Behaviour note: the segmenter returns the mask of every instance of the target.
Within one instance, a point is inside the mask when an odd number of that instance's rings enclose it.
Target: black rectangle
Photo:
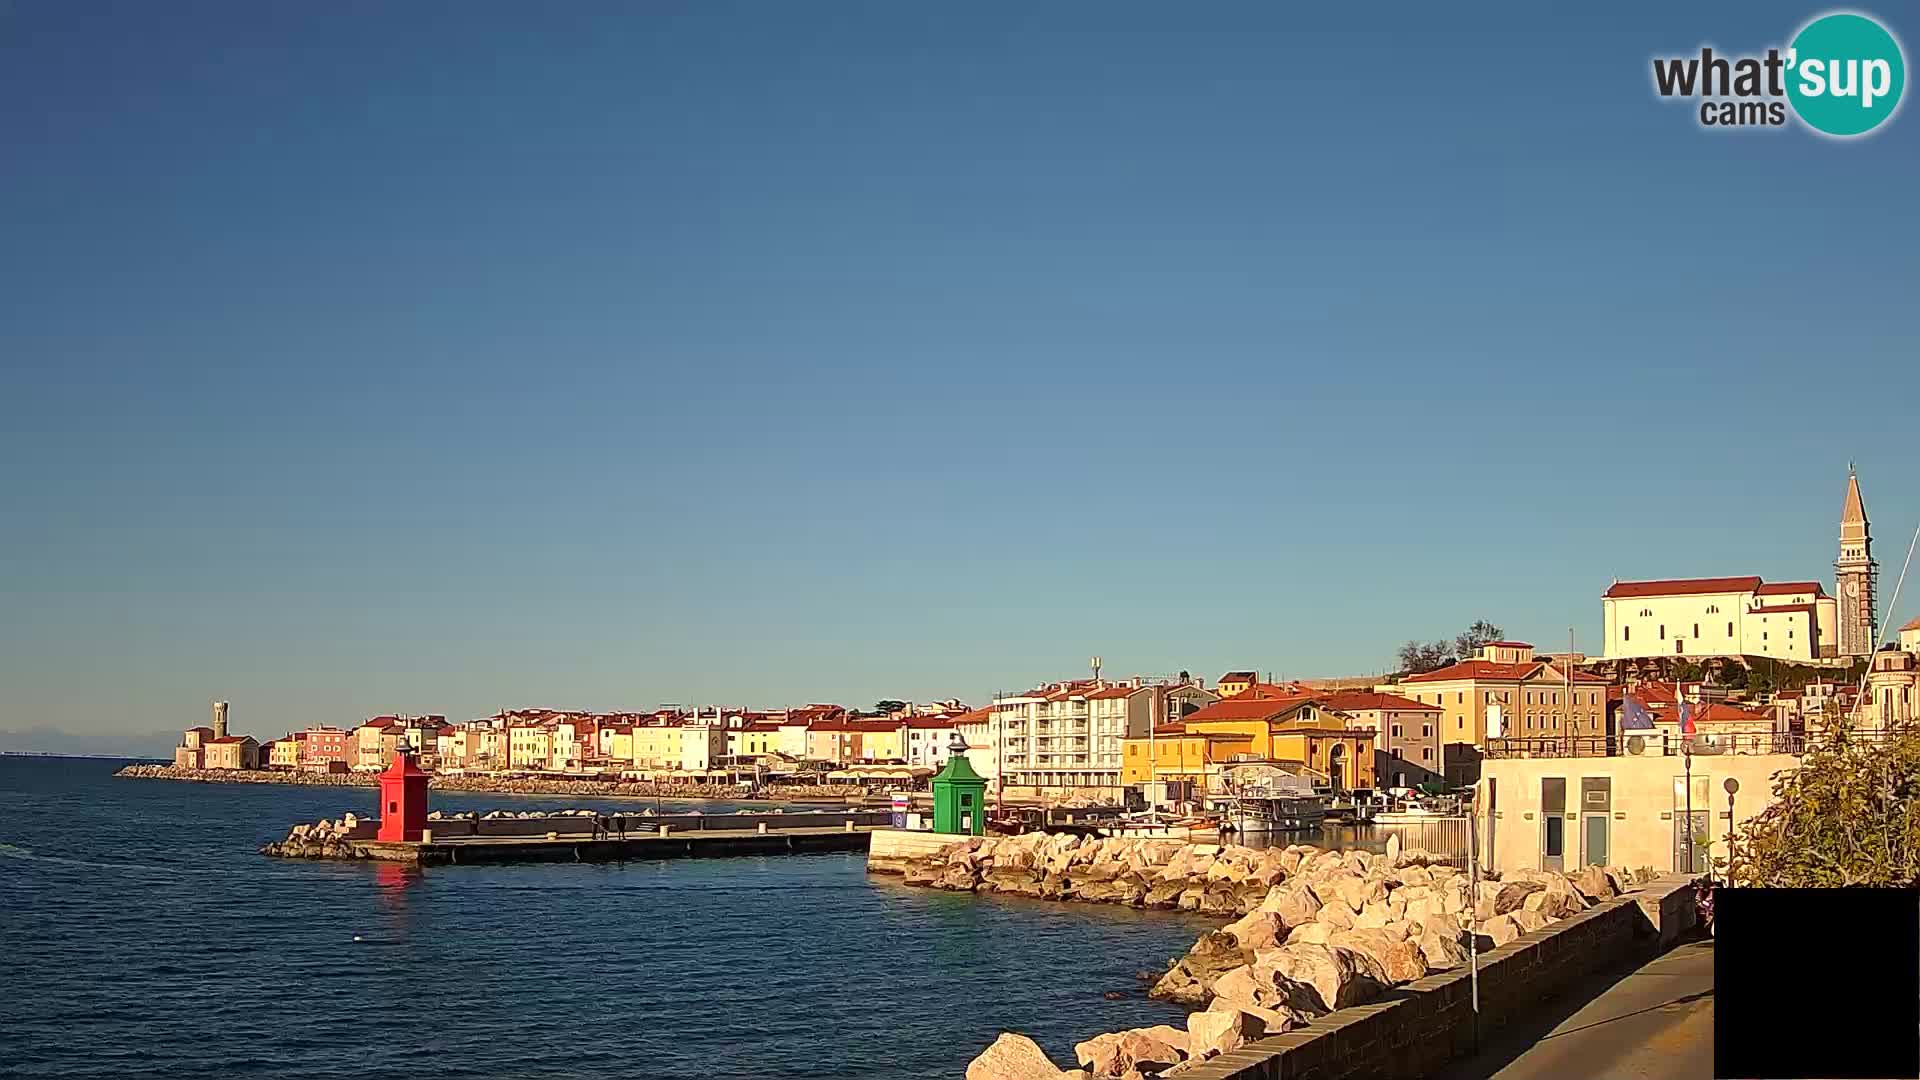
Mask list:
[[[1714,901],[1715,973],[1715,1076],[1725,1080],[1906,1080],[1920,1076],[1920,889],[1741,889],[1719,889]]]

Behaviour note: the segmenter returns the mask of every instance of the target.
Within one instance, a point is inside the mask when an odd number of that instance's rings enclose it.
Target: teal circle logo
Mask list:
[[[1788,53],[1788,96],[1795,113],[1812,128],[1828,135],[1844,137],[1862,135],[1876,128],[1896,111],[1904,88],[1904,56],[1897,40],[1875,20],[1858,14],[1836,12],[1813,20],[1795,36]]]

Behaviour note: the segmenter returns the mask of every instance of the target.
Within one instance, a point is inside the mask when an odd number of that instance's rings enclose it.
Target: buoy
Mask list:
[[[363,938],[359,935],[353,935],[353,942],[361,942]]]

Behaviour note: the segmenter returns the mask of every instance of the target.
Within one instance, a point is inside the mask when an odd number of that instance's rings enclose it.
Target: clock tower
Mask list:
[[[1875,600],[1878,564],[1872,557],[1870,528],[1856,476],[1850,463],[1847,488],[1841,523],[1839,556],[1836,563],[1838,653],[1842,656],[1864,656],[1872,653],[1876,641]]]

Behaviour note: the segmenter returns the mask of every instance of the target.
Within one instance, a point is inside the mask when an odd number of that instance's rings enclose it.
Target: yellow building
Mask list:
[[[631,759],[636,769],[645,771],[678,769],[681,765],[684,730],[676,725],[636,725],[631,734]]]
[[[1490,735],[1511,738],[1602,737],[1606,734],[1607,680],[1578,671],[1570,674],[1549,661],[1535,659],[1533,646],[1516,642],[1494,642],[1482,647],[1479,656],[1430,672],[1408,676],[1396,684],[1381,684],[1377,690],[1441,708],[1439,739],[1442,749],[1442,771],[1450,784],[1463,785],[1475,781],[1478,755],[1462,748],[1484,747]]]
[[[1307,695],[1283,698],[1229,697],[1189,714],[1184,721],[1154,728],[1151,738],[1131,738],[1126,741],[1122,783],[1184,782],[1197,793],[1216,790],[1221,767],[1232,761],[1266,761],[1297,764],[1320,785],[1339,791],[1374,785],[1373,731],[1348,728],[1348,717],[1327,707],[1322,697]]]
[[[1245,691],[1258,681],[1256,671],[1238,671],[1225,673],[1218,682],[1216,692],[1223,698],[1233,697]]]
[[[302,739],[298,733],[280,739],[274,740],[271,744],[268,763],[272,768],[297,769],[301,761]]]

